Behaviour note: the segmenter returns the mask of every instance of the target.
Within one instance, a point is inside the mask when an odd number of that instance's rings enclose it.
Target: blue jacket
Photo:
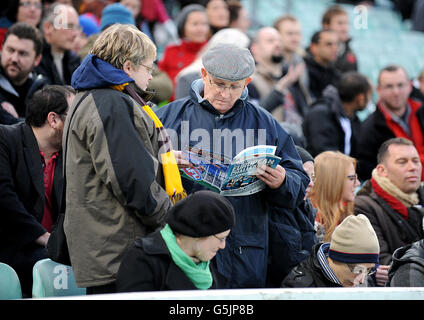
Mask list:
[[[220,153],[232,158],[243,149],[255,145],[264,144],[277,146],[276,155],[282,158],[280,165],[286,169],[286,177],[281,187],[275,190],[268,188],[250,196],[228,197],[235,207],[236,219],[236,224],[227,240],[225,249],[218,251],[216,258],[217,270],[229,281],[227,287],[232,288],[246,288],[265,287],[267,267],[268,241],[268,217],[271,207],[275,206],[293,211],[303,199],[309,179],[303,169],[292,139],[276,120],[264,109],[248,101],[248,91],[245,89],[230,111],[222,115],[216,111],[210,103],[202,98],[203,84],[201,79],[193,82],[189,97],[177,100],[159,109],[157,114],[170,135],[174,149],[182,150],[186,145],[199,146],[205,149]],[[205,188],[184,179],[183,183],[188,193]]]

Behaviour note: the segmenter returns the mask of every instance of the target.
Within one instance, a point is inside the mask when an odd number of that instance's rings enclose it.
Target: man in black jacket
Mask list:
[[[9,28],[5,36],[1,57],[0,76],[0,124],[10,124],[17,123],[20,118],[24,118],[26,114],[26,106],[27,102],[34,92],[46,84],[45,78],[33,72],[34,68],[38,65],[41,59],[42,43],[42,37],[39,31],[31,25],[24,23],[16,23]]]
[[[42,24],[44,39],[42,59],[36,70],[38,73],[42,74],[49,79],[50,84],[66,85],[70,85],[73,72],[77,69],[80,64],[80,58],[71,51],[74,41],[80,29],[78,17],[78,14],[72,6],[57,3],[49,7],[46,13]]]
[[[379,251],[379,245],[377,237],[368,219],[363,215],[354,216],[350,215],[342,221],[340,225],[335,228],[330,242],[316,244],[310,257],[295,267],[283,281],[281,287],[343,287],[366,286],[370,280],[368,277],[373,273],[375,265],[378,261]]]
[[[46,257],[45,247],[60,207],[62,188],[62,160],[61,155],[62,135],[65,117],[74,95],[72,88],[56,86],[48,86],[34,93],[28,106],[26,122],[22,122],[14,125],[0,125],[0,210],[1,214],[0,227],[0,261],[13,267],[17,272],[21,282],[23,294],[31,297],[32,275],[32,269],[35,262]]]
[[[356,115],[356,112],[365,108],[371,96],[371,86],[366,77],[359,73],[352,71],[344,74],[336,87],[329,85],[324,91],[323,97],[312,104],[309,111],[306,115],[303,124],[303,130],[307,146],[306,148],[314,157],[323,151],[332,150],[336,150],[348,155],[355,157],[357,152],[357,141],[360,129],[360,121]]]
[[[308,54],[304,57],[309,77],[309,89],[313,100],[321,97],[324,89],[330,84],[335,85],[340,78],[340,72],[335,67],[335,62],[337,58],[338,46],[338,36],[333,30],[321,30],[314,33],[311,39],[311,43],[307,51]]]

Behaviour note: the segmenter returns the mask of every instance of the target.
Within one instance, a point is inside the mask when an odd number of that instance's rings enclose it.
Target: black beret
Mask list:
[[[186,198],[176,203],[168,212],[167,222],[173,231],[180,234],[196,238],[209,236],[223,232],[232,228],[235,223],[235,218],[234,209],[230,201],[223,196],[208,190],[201,190],[190,195]]]

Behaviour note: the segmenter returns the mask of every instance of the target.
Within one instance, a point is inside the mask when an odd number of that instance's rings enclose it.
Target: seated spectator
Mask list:
[[[424,70],[421,70],[420,74],[412,81],[412,90],[410,94],[410,98],[420,101],[422,103],[424,103]]]
[[[358,71],[357,59],[353,51],[350,46],[351,38],[349,32],[349,17],[347,13],[341,6],[337,5],[333,5],[326,10],[322,17],[322,28],[335,31],[337,33],[339,42],[338,56],[335,65],[336,69],[343,73],[349,71]]]
[[[379,239],[380,247],[380,254],[379,263],[383,265],[389,265],[393,254],[396,249],[422,239],[424,235],[423,226],[424,206],[424,190],[420,183],[422,167],[418,153],[412,142],[403,138],[392,138],[382,144],[378,152],[378,163],[372,174],[372,178],[366,182],[358,192],[355,201],[354,210],[355,214],[363,214],[368,217]]]
[[[176,44],[171,44],[166,47],[162,58],[158,63],[159,69],[167,73],[172,81],[175,89],[175,77],[182,69],[192,63],[195,59],[198,53],[207,42],[208,40],[209,31],[208,18],[204,6],[194,4],[185,7],[179,14],[176,21],[180,42]],[[174,100],[172,96],[170,100]]]
[[[207,0],[206,6],[206,10],[210,27],[210,37],[220,30],[224,28],[228,28],[230,21],[230,14],[228,6],[227,1],[223,0]]]
[[[126,253],[119,268],[117,275],[117,292],[140,291],[216,289],[222,286],[211,261],[219,250],[225,248],[226,239],[235,223],[234,209],[230,201],[218,194],[211,191],[198,191],[179,202],[168,211],[167,223],[164,228],[136,241],[134,245]]]
[[[75,39],[80,29],[78,18],[78,14],[72,6],[55,3],[47,9],[42,23],[42,27],[44,39],[43,49],[41,62],[36,68],[37,72],[44,75],[49,81],[50,84],[56,84],[61,85],[65,84],[70,85],[72,75],[80,63],[80,58],[71,51]]]
[[[371,97],[372,89],[367,78],[361,74],[354,71],[350,71],[343,74],[336,87],[330,85],[323,91],[323,97],[315,101],[310,107],[309,111],[304,118],[303,129],[308,151],[314,156],[324,151],[331,150],[336,150],[353,157],[357,156],[357,141],[359,138],[361,123],[355,112],[365,109]]]
[[[309,258],[296,266],[282,282],[281,287],[301,288],[310,287],[347,287],[368,286],[368,282],[372,282],[371,275],[374,271],[375,266],[378,262],[379,252],[379,246],[378,239],[367,217],[363,215],[354,216],[352,215],[345,218],[335,229],[329,242],[319,243],[314,246],[313,251]]]
[[[4,37],[6,33],[8,28],[13,24],[17,22],[25,22],[34,27],[38,28],[42,17],[43,5],[41,0],[16,0],[14,1],[10,1],[10,6],[6,11],[4,17],[0,18],[0,50],[2,49],[2,45],[4,41]]]
[[[353,214],[353,203],[355,196],[355,189],[360,185],[355,171],[356,167],[356,160],[338,151],[326,151],[315,157],[315,182],[310,194],[310,198],[315,208],[318,209],[315,220],[315,228],[317,232],[318,241],[329,241],[334,230],[341,221],[348,216]]]
[[[399,66],[391,65],[381,69],[378,79],[377,91],[379,96],[376,110],[362,123],[358,144],[358,153],[357,157],[359,162],[358,170],[359,178],[363,181],[371,178],[371,173],[377,164],[377,152],[382,143],[391,138],[398,137],[402,137],[412,141],[419,155],[422,164],[424,164],[424,110],[421,103],[410,98],[411,89],[412,85],[405,69]],[[424,172],[420,179],[424,180]]]
[[[392,263],[388,272],[388,286],[393,287],[424,287],[424,239],[399,248],[394,251],[392,258]]]
[[[247,34],[250,26],[251,25],[251,21],[249,17],[249,14],[243,5],[239,0],[231,0],[227,2],[228,4],[229,11],[230,15],[229,22],[229,28],[236,28]]]
[[[148,22],[143,18],[141,14],[142,10],[143,0],[121,0],[118,2],[128,8],[131,12],[135,21],[135,25],[144,33],[151,39],[153,39],[153,37],[151,29]]]
[[[250,43],[250,39],[245,33],[237,29],[231,28],[224,28],[213,35],[205,46],[201,50],[198,54],[195,60],[188,66],[179,72],[176,78],[175,99],[179,99],[184,97],[189,96],[192,82],[202,77],[201,71],[202,65],[201,59],[203,55],[208,49],[217,44],[222,43],[230,43],[238,45],[241,47],[248,48]]]
[[[40,63],[43,43],[41,33],[34,27],[25,23],[17,23],[8,29],[5,39],[1,56],[0,77],[0,124],[10,124],[17,123],[20,118],[24,118],[26,114],[27,103],[29,99],[35,91],[45,85],[47,81],[44,76],[39,76],[34,72],[34,68]]]
[[[72,88],[57,86],[47,86],[33,94],[28,106],[26,121],[14,125],[0,126],[0,210],[1,214],[0,233],[0,261],[11,265],[17,272],[21,283],[24,296],[31,297],[32,283],[32,267],[39,260],[47,257],[45,247],[49,238],[50,232],[59,212],[62,193],[62,157],[61,153],[63,128],[66,115],[75,93]]]
[[[305,67],[303,63],[291,66],[286,74],[283,71],[283,65],[282,40],[278,31],[272,27],[263,27],[258,30],[253,38],[250,49],[255,59],[256,65],[256,69],[249,87],[249,98],[258,100],[260,105],[272,113],[274,117],[279,121],[283,121],[300,125],[302,121],[303,110],[298,110],[297,106],[290,106],[294,103],[293,99],[286,99],[286,97],[291,91],[292,85],[297,82]]]
[[[290,271],[310,255],[313,246],[318,242],[315,234],[314,225],[316,210],[312,205],[311,201],[308,199],[310,191],[314,184],[315,177],[314,168],[314,159],[306,150],[296,145],[296,149],[303,163],[303,168],[310,178],[310,182],[306,190],[304,201],[296,208],[294,212],[290,210],[279,210],[276,208],[270,213],[269,228],[269,252],[267,278],[267,286],[272,287],[280,287],[281,282]]]
[[[304,59],[307,67],[309,82],[309,89],[313,100],[321,97],[324,89],[330,84],[336,85],[337,82],[340,78],[340,72],[336,69],[334,64],[337,59],[338,47],[338,37],[336,32],[329,30],[321,30],[314,33],[311,39],[311,43],[308,49],[308,52]]]

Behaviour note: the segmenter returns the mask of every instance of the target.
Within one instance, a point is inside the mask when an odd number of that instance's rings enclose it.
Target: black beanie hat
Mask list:
[[[314,158],[310,155],[310,153],[305,150],[305,149],[301,147],[296,145],[295,147],[303,163],[310,161],[314,162]]]
[[[205,237],[223,232],[232,228],[235,223],[235,218],[234,209],[230,201],[223,196],[211,191],[205,190],[194,192],[186,198],[176,203],[168,212],[167,222],[173,231],[180,234],[196,238]]]
[[[192,4],[185,6],[180,12],[176,18],[176,19],[175,23],[177,27],[178,35],[181,39],[185,37],[184,32],[186,21],[190,13],[199,11],[202,12],[206,12],[206,10],[204,6],[197,4]]]

